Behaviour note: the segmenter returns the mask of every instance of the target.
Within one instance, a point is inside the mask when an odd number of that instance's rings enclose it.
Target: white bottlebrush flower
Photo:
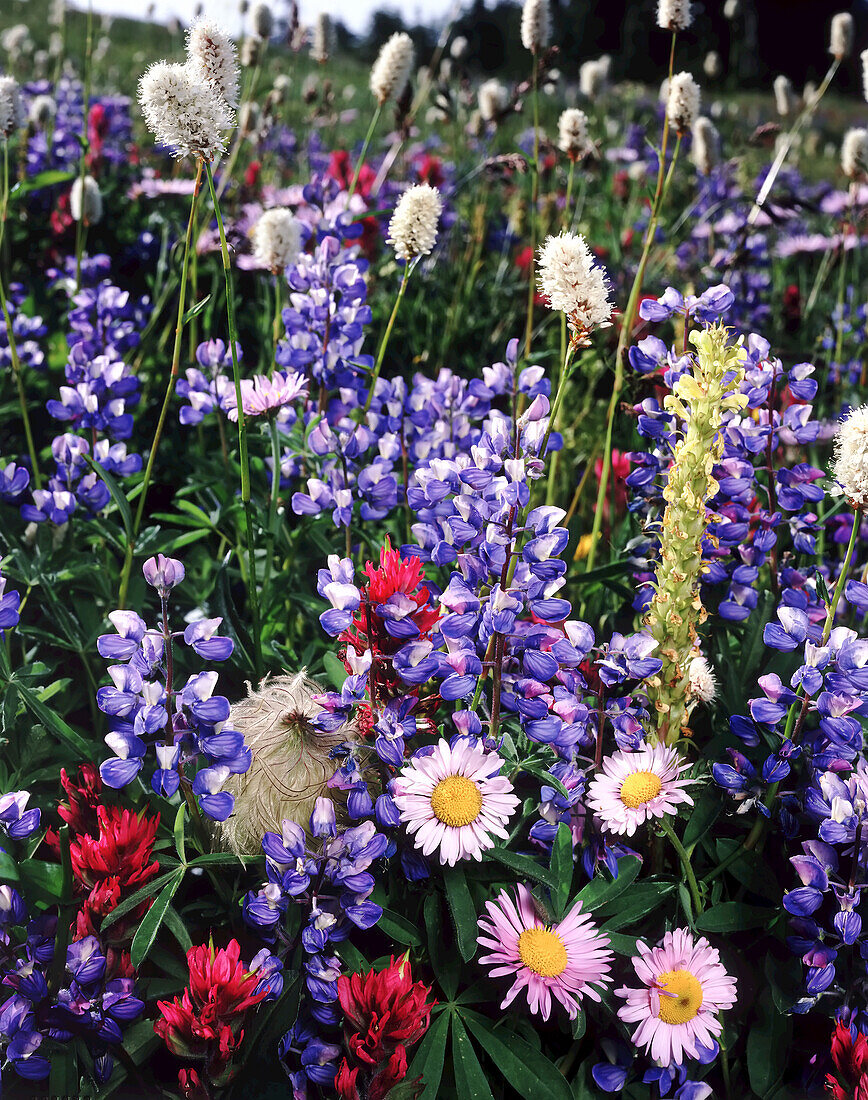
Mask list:
[[[19,86],[17,80],[11,76],[0,76],[0,137],[7,138],[16,130],[24,125],[25,117],[21,99]]]
[[[690,158],[701,174],[707,176],[719,162],[720,156],[720,136],[714,124],[707,117],[701,116],[694,121],[692,130],[693,136],[693,144]]]
[[[849,503],[855,508],[864,509],[868,504],[868,404],[855,409],[841,423],[836,434],[834,444],[835,450],[832,471],[834,477]]]
[[[846,59],[852,51],[854,36],[854,23],[852,15],[847,12],[840,12],[833,17],[831,22],[829,51],[835,59],[840,61]]]
[[[868,49],[861,52],[860,57],[862,65],[863,95],[867,103],[868,101]]]
[[[158,142],[170,148],[176,156],[195,155],[210,160],[225,151],[225,135],[234,122],[231,108],[213,87],[199,82],[188,66],[160,61],[150,66],[139,82],[139,100],[147,125]]]
[[[859,178],[868,172],[868,129],[862,128],[853,128],[848,130],[843,140],[841,152],[841,162],[843,173],[851,179]]]
[[[521,21],[521,40],[524,47],[534,53],[538,53],[549,44],[551,19],[550,15],[549,0],[524,0]]]
[[[442,209],[442,201],[438,189],[427,184],[414,185],[401,196],[389,223],[387,243],[393,246],[398,257],[407,261],[419,256],[428,255],[432,250],[436,241],[438,224]]]
[[[479,112],[483,122],[496,122],[506,108],[509,97],[507,88],[497,79],[493,78],[480,85],[477,96]]]
[[[253,7],[252,14],[252,18],[254,34],[260,39],[266,41],[270,39],[274,28],[274,17],[270,6],[264,2],[260,2]]]
[[[325,63],[334,50],[334,28],[330,16],[324,12],[320,12],[313,29],[311,52],[311,58],[321,64]]]
[[[673,76],[670,84],[668,98],[668,114],[670,125],[674,127],[676,132],[683,135],[691,129],[694,120],[699,113],[700,105],[700,88],[690,73],[682,72]]]
[[[734,20],[740,11],[740,0],[725,0],[723,11],[724,17],[728,20]]]
[[[716,677],[713,670],[704,656],[700,654],[692,659],[688,668],[689,692],[696,699],[704,703],[709,703],[715,698],[717,691]]]
[[[252,754],[252,764],[246,773],[230,777],[224,787],[235,797],[234,813],[221,826],[222,839],[235,853],[252,854],[259,852],[264,831],[279,831],[284,819],[293,821],[306,828],[317,797],[328,796],[327,783],[335,769],[329,752],[340,743],[352,739],[353,728],[345,726],[327,734],[319,730],[311,722],[321,710],[315,700],[322,688],[302,672],[293,676],[280,676],[265,680],[258,689],[232,706],[228,725],[242,733]]]
[[[70,194],[70,212],[74,220],[89,225],[97,224],[102,219],[103,207],[102,197],[98,184],[90,175],[74,179]]]
[[[605,85],[605,72],[599,60],[588,60],[581,65],[579,71],[579,87],[581,95],[589,100],[594,100],[603,92]]]
[[[187,49],[191,70],[202,83],[210,84],[223,98],[232,109],[237,108],[239,96],[239,73],[234,42],[218,22],[208,19],[200,19],[188,30]]]
[[[538,251],[537,266],[540,291],[551,309],[563,312],[575,331],[588,330],[594,326],[608,323],[612,312],[612,306],[609,300],[609,288],[604,271],[596,263],[582,235],[565,232],[556,237],[550,235]]]
[[[662,29],[674,31],[684,30],[690,26],[692,21],[691,0],[658,0],[658,7],[657,20],[658,26]]]
[[[450,55],[455,60],[461,60],[466,56],[469,44],[467,38],[463,36],[457,36],[452,42],[450,46]]]
[[[56,116],[57,108],[54,98],[49,95],[37,95],[31,102],[28,114],[28,122],[36,129],[45,130]]]
[[[718,52],[712,50],[706,54],[703,64],[703,70],[706,76],[712,80],[716,79],[722,74],[722,64],[720,56]]]
[[[287,208],[274,208],[264,212],[250,232],[256,260],[264,267],[275,272],[281,271],[296,260],[301,248],[300,224]]]
[[[581,159],[591,151],[592,145],[588,132],[588,120],[584,112],[576,108],[570,108],[563,111],[558,121],[558,148],[574,161]]]
[[[238,115],[238,125],[241,132],[245,137],[255,132],[259,125],[260,117],[260,112],[259,105],[254,101],[247,101],[241,105]]]
[[[415,60],[415,51],[412,40],[409,35],[403,32],[394,33],[384,44],[372,68],[370,78],[370,88],[379,105],[385,104],[390,98],[399,98],[406,85]]]
[[[780,75],[775,78],[773,85],[774,94],[777,113],[782,117],[786,117],[793,112],[795,105],[795,96],[792,87],[791,81],[784,75]]]
[[[255,67],[262,53],[260,40],[252,36],[243,39],[240,55],[241,66],[245,69],[250,69]]]

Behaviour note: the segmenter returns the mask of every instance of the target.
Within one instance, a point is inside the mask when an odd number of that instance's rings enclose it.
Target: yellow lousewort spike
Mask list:
[[[703,569],[702,542],[708,523],[705,503],[715,495],[718,485],[710,473],[724,446],[720,433],[723,412],[743,409],[748,398],[736,392],[743,378],[741,338],[734,344],[727,344],[728,330],[720,324],[689,334],[696,349],[693,372],[682,375],[665,401],[665,408],[681,419],[681,436],[675,448],[664,497],[667,503],[662,523],[660,559],[653,598],[644,624],[658,643],[657,655],[662,659],[662,671],[648,683],[651,723],[648,741],[672,744],[685,732],[692,703],[689,668],[698,651],[697,627],[707,617],[698,592]]]

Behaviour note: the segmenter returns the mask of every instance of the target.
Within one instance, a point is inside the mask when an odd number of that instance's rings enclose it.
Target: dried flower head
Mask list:
[[[778,75],[773,82],[773,88],[777,113],[782,117],[786,117],[793,112],[795,105],[795,97],[791,82],[785,75]]]
[[[274,28],[274,17],[270,6],[264,2],[259,2],[253,7],[252,14],[252,18],[254,34],[260,39],[266,41],[270,39]]]
[[[558,148],[574,161],[581,159],[591,151],[593,146],[588,133],[588,122],[586,114],[578,108],[569,108],[560,115],[558,126]]]
[[[720,136],[714,124],[707,117],[701,116],[695,120],[692,128],[693,138],[693,144],[690,157],[700,173],[707,176],[719,162],[720,156]]]
[[[242,775],[232,776],[224,787],[235,796],[234,814],[222,824],[222,839],[236,853],[258,853],[265,831],[280,831],[283,819],[294,821],[306,829],[317,798],[328,795],[326,784],[336,769],[329,753],[339,744],[351,738],[353,731],[345,726],[326,734],[313,726],[312,719],[322,710],[314,699],[322,689],[302,672],[292,676],[280,676],[264,681],[259,689],[231,707],[230,725],[242,733],[253,757],[249,770]]]
[[[537,53],[548,45],[550,37],[550,15],[549,0],[524,0],[521,21],[521,40],[524,47],[533,53]]]
[[[16,130],[24,125],[25,119],[18,82],[11,76],[0,76],[0,137],[7,138]]]
[[[868,171],[868,129],[862,128],[853,128],[847,131],[843,140],[841,152],[841,163],[843,172],[849,178],[854,180],[864,176]]]
[[[480,116],[484,122],[496,122],[505,110],[509,99],[508,90],[499,80],[493,78],[480,85],[478,92],[478,104]]]
[[[176,156],[196,155],[211,160],[225,150],[225,133],[233,124],[233,112],[221,95],[209,84],[201,83],[188,66],[161,61],[151,65],[139,81],[139,99],[146,123],[158,142],[170,148]]]
[[[415,52],[412,40],[408,34],[399,32],[392,35],[383,45],[371,71],[370,80],[370,88],[379,105],[385,104],[390,98],[398,98],[404,90],[414,64]]]
[[[848,12],[840,12],[833,17],[831,22],[829,51],[835,59],[841,61],[847,58],[852,53],[854,37],[854,23],[852,15]]]
[[[188,30],[187,49],[190,69],[200,82],[211,85],[232,109],[237,108],[239,96],[239,74],[234,43],[220,24],[211,19],[200,19]]]
[[[556,237],[550,235],[538,251],[537,265],[540,291],[547,300],[550,308],[565,313],[570,325],[577,334],[608,322],[612,312],[608,283],[603,269],[597,265],[583,237],[569,232],[565,232]]]
[[[46,129],[57,114],[57,106],[53,97],[49,95],[37,95],[31,102],[28,114],[28,123],[36,129]]]
[[[657,24],[662,29],[673,31],[679,31],[688,28],[692,21],[691,0],[658,0]]]
[[[854,410],[842,421],[835,438],[834,445],[835,449],[832,473],[850,504],[855,508],[864,509],[868,504],[868,404]]]
[[[407,261],[430,253],[436,241],[439,218],[442,212],[442,200],[438,190],[427,183],[413,186],[401,196],[389,223],[387,243],[393,246],[398,257]]]
[[[74,179],[70,194],[70,212],[74,220],[89,225],[97,224],[101,220],[103,209],[102,197],[98,184],[90,175]]]
[[[667,111],[670,123],[680,135],[686,134],[691,128],[694,120],[699,113],[700,105],[700,88],[690,73],[682,72],[675,75],[670,82]]]
[[[274,208],[264,212],[252,228],[251,235],[255,257],[261,265],[275,272],[281,271],[297,259],[301,246],[300,225],[287,208]]]

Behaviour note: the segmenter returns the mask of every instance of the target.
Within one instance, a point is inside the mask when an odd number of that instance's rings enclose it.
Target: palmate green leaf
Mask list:
[[[561,919],[570,896],[574,867],[572,833],[570,827],[566,823],[560,822],[553,842],[550,867],[552,876],[556,883],[553,898],[556,918]]]
[[[107,930],[112,924],[142,903],[152,897],[155,891],[166,884],[176,874],[178,869],[174,869],[159,875],[120,903],[109,913],[103,919],[101,926],[101,932]]]
[[[454,1014],[452,1026],[452,1054],[456,1087],[461,1100],[494,1100],[485,1074],[459,1015]]]
[[[50,863],[35,859],[22,860],[19,866],[20,879],[25,896],[36,896],[50,904],[54,904],[62,900],[63,890],[63,870],[60,864]]]
[[[609,903],[626,891],[637,877],[642,863],[637,857],[629,856],[621,859],[618,863],[619,873],[617,879],[611,880],[598,875],[578,892],[577,898],[582,901],[584,913],[595,910]]]
[[[479,1013],[461,1008],[460,1013],[471,1033],[512,1088],[524,1097],[544,1097],[548,1100],[571,1100],[571,1090],[566,1080],[554,1064],[541,1052],[514,1033],[504,1028],[492,1029],[489,1021]]]
[[[674,889],[674,883],[663,881],[643,881],[631,886],[626,894],[598,909],[595,913],[595,918],[603,923],[608,930],[617,930],[633,923],[646,914],[659,906]]]
[[[458,986],[460,970],[460,962],[456,953],[443,934],[443,918],[441,897],[438,891],[431,891],[426,896],[423,909],[428,942],[428,955],[436,978],[446,998],[450,1000],[454,999]]]
[[[763,1098],[770,1095],[784,1071],[791,1053],[790,1042],[792,1027],[791,1017],[777,1011],[770,991],[765,989],[757,1002],[755,1015],[748,1033],[746,1054],[748,1074],[751,1087],[756,1095]]]
[[[48,731],[75,751],[78,756],[86,760],[91,758],[94,746],[74,730],[54,711],[42,702],[35,691],[19,682],[17,686],[22,700],[27,708],[45,727]]]
[[[175,938],[185,954],[189,951],[192,946],[192,940],[180,915],[170,904],[166,910],[163,922]]]
[[[422,938],[417,926],[391,909],[383,908],[383,913],[377,923],[377,928],[398,942],[406,946],[417,947],[422,946]]]
[[[477,945],[477,916],[467,883],[464,869],[460,864],[453,867],[447,867],[444,872],[444,882],[449,909],[454,923],[459,950],[464,961],[468,962],[476,955]]]
[[[496,846],[483,853],[483,861],[495,861],[512,870],[523,879],[530,879],[547,886],[554,890],[558,885],[557,880],[552,872],[538,863],[533,858],[513,852],[500,846]]]
[[[723,933],[767,926],[779,916],[779,911],[733,901],[722,903],[707,910],[696,918],[696,928],[701,931],[715,933]]]
[[[145,913],[132,941],[130,953],[133,967],[139,968],[146,957],[157,935],[184,874],[184,868],[182,867],[172,872],[170,879],[149,909]]]
[[[449,1010],[442,1010],[436,1017],[418,1047],[408,1069],[407,1080],[414,1080],[421,1075],[424,1087],[419,1100],[437,1100],[444,1067],[445,1054],[452,1015]]]

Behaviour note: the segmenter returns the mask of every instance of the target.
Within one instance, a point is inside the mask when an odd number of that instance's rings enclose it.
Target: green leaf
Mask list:
[[[143,917],[133,939],[130,950],[132,965],[138,969],[146,957],[154,941],[169,908],[173,897],[184,876],[184,867],[173,872],[169,881]]]
[[[119,919],[145,901],[151,899],[155,890],[164,885],[177,873],[178,869],[174,869],[158,876],[124,900],[114,909],[103,918],[100,931],[104,931]]]
[[[518,874],[521,879],[530,879],[543,884],[555,890],[557,886],[557,880],[551,871],[543,867],[532,858],[509,850],[500,846],[496,846],[484,852],[483,859],[487,861],[496,861]]]
[[[776,911],[763,907],[749,905],[735,901],[722,903],[707,910],[696,918],[696,926],[701,932],[723,933],[767,926],[779,915]]]
[[[694,809],[685,827],[682,842],[685,848],[689,850],[706,834],[723,809],[725,796],[719,791],[709,788],[697,799]]]
[[[184,923],[181,917],[173,906],[169,905],[166,910],[164,917],[164,924],[174,936],[185,953],[189,951],[192,946],[192,941]]]
[[[325,652],[323,659],[323,663],[329,680],[336,691],[340,691],[348,675],[344,664],[332,652]]]
[[[484,1072],[459,1016],[455,1015],[453,1019],[452,1036],[452,1052],[456,1087],[460,1100],[494,1100]]]
[[[47,170],[18,183],[9,191],[9,201],[13,202],[31,192],[37,190],[62,183],[72,182],[76,177],[76,172],[57,170]]]
[[[460,961],[457,955],[443,935],[443,920],[441,898],[438,892],[432,891],[427,894],[424,904],[424,916],[428,940],[428,953],[435,976],[446,998],[453,1001],[458,986],[460,967]]]
[[[598,875],[578,893],[577,899],[582,901],[584,912],[592,911],[606,905],[626,891],[637,877],[642,862],[637,857],[627,856],[618,861],[619,873],[617,879],[608,879]]]
[[[238,865],[237,869],[259,863],[265,858],[261,855],[237,855],[230,853],[205,853],[189,862],[188,867],[211,866],[227,866]]]
[[[50,863],[35,859],[22,860],[19,865],[20,879],[25,897],[29,894],[35,894],[51,903],[59,902],[63,896],[63,870],[60,864]]]
[[[623,896],[599,909],[595,915],[596,919],[605,922],[605,927],[610,930],[616,930],[634,922],[658,906],[674,888],[673,882],[653,881],[643,881],[635,885]]]
[[[404,917],[390,909],[384,907],[382,915],[377,923],[377,928],[398,942],[407,946],[418,947],[422,945],[422,938],[417,927]]]
[[[125,533],[129,541],[133,538],[133,518],[131,509],[124,493],[114,476],[106,470],[89,455],[84,455],[85,460],[94,472],[104,483],[108,489],[112,499],[120,512]]]
[[[557,884],[553,895],[556,911],[555,915],[557,919],[561,919],[570,895],[574,869],[572,833],[569,824],[560,822],[553,842],[550,866],[552,876]]]
[[[20,879],[19,868],[14,858],[5,852],[0,852],[0,880],[7,882],[18,882]]]
[[[571,1091],[567,1082],[555,1065],[541,1052],[514,1033],[503,1029],[491,1030],[489,1021],[483,1016],[471,1010],[462,1009],[461,1014],[474,1037],[488,1054],[499,1071],[518,1094],[524,1097],[544,1097],[548,1100],[571,1100]]]
[[[601,930],[608,936],[612,950],[619,954],[630,956],[638,955],[637,940],[635,936],[626,935],[615,932],[611,932],[605,925]]]
[[[203,311],[208,304],[211,298],[211,294],[209,294],[197,302],[184,313],[182,324],[185,325],[193,318]]]
[[[769,1095],[785,1070],[790,1054],[791,1018],[776,1011],[770,990],[765,989],[757,1002],[752,1025],[748,1031],[746,1055],[749,1080],[752,1089],[760,1098]]]
[[[421,1076],[425,1086],[419,1100],[437,1100],[444,1066],[446,1046],[452,1014],[443,1010],[432,1024],[418,1047],[408,1070],[406,1079],[413,1080]]]
[[[186,802],[182,801],[178,808],[174,824],[173,833],[175,848],[181,863],[186,863],[185,846],[185,830]]]
[[[449,909],[455,926],[457,943],[463,960],[467,962],[473,958],[477,949],[477,914],[468,887],[463,866],[458,865],[444,869],[444,882]]]
[[[43,704],[35,691],[18,682],[18,689],[22,700],[29,711],[55,736],[74,750],[78,756],[86,760],[90,760],[93,753],[93,744],[85,739],[68,725],[57,713]]]

